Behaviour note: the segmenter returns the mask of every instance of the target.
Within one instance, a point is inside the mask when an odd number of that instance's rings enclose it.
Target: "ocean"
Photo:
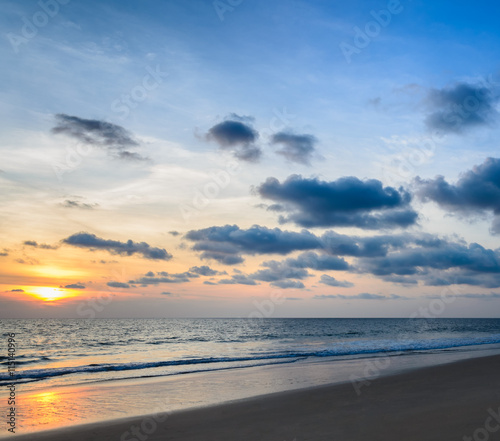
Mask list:
[[[15,381],[20,402],[20,417],[25,431],[64,425],[150,412],[168,397],[168,410],[208,404],[270,392],[349,380],[355,371],[361,377],[370,360],[390,360],[389,364],[380,364],[380,369],[398,370],[474,356],[491,348],[498,351],[500,340],[500,319],[334,319],[37,319],[1,320],[4,352],[0,357],[0,383],[3,401],[7,390],[5,386]],[[15,334],[15,377],[10,377],[8,370],[7,340],[9,332]]]

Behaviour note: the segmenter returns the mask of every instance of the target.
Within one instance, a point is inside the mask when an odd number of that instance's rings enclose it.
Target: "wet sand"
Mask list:
[[[19,440],[84,441],[91,440],[149,441],[170,440],[182,441],[233,440],[295,441],[308,440],[433,441],[484,439],[495,439],[500,433],[500,355],[466,360],[439,366],[428,367],[400,374],[378,378],[367,383],[357,383],[359,395],[351,382],[342,384],[271,394],[209,407],[77,426],[50,431],[13,436]]]

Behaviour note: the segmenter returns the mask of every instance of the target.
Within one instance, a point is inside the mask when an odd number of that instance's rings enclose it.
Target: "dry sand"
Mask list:
[[[135,441],[173,440],[180,441],[247,441],[293,441],[311,440],[340,441],[414,441],[454,441],[474,439],[474,432],[477,440],[500,439],[500,356],[490,356],[425,368],[401,374],[379,378],[362,387],[359,397],[351,383],[278,393],[220,405],[174,413],[85,425],[34,434],[13,436],[16,440],[49,441],[98,441],[102,440]],[[134,425],[139,432],[132,434]]]

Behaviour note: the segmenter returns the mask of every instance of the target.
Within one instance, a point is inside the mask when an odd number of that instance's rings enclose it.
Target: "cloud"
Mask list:
[[[164,295],[169,296],[173,295],[173,293],[164,291],[160,294]]]
[[[11,292],[26,292],[22,289],[13,289],[11,290],[9,291]]]
[[[321,248],[320,240],[313,234],[305,230],[299,233],[282,230],[278,228],[271,229],[255,225],[246,230],[242,230],[236,225],[227,225],[223,226],[216,226],[198,230],[190,230],[184,238],[195,243],[192,248],[195,251],[201,251],[200,258],[205,259],[213,259],[224,264],[231,265],[243,262],[242,254],[279,254],[284,255],[296,250],[307,250]]]
[[[97,237],[96,235],[85,232],[80,232],[62,240],[63,243],[77,247],[83,248],[87,248],[93,251],[96,250],[105,250],[113,254],[126,255],[130,256],[137,253],[147,259],[160,260],[170,260],[173,256],[164,249],[150,246],[150,245],[144,242],[137,243],[130,240],[126,242],[122,242],[114,240],[108,240]]]
[[[257,285],[257,284],[254,279],[248,277],[248,276],[241,274],[236,274],[231,276],[231,279],[223,279],[218,281],[218,284],[233,284],[252,285]]]
[[[139,147],[139,143],[133,138],[132,134],[121,126],[100,120],[85,119],[65,114],[55,114],[56,126],[52,128],[52,132],[56,134],[63,134],[75,139],[80,142],[107,150],[115,157],[123,159],[136,160],[143,160],[146,159],[136,153],[131,152],[127,149]]]
[[[280,132],[273,135],[271,139],[271,144],[279,144],[283,147],[275,152],[284,157],[289,161],[302,164],[309,165],[315,150],[315,144],[317,143],[317,139],[312,135],[306,134],[300,135],[287,132]]]
[[[362,181],[355,177],[344,177],[334,181],[321,181],[315,178],[306,179],[299,175],[291,175],[282,184],[275,178],[271,177],[255,189],[262,198],[273,200],[277,202],[269,209],[288,213],[279,217],[280,223],[293,222],[303,227],[328,227],[332,226],[355,227],[366,229],[378,229],[410,226],[416,223],[418,214],[409,207],[411,196],[407,191],[401,188],[397,190],[391,187],[384,187],[380,181],[374,179]]]
[[[301,254],[296,258],[290,258],[286,259],[286,263],[291,267],[298,268],[308,268],[316,270],[349,270],[349,264],[342,258],[329,255],[320,255],[314,252],[310,251]]]
[[[169,231],[169,234],[175,237],[180,235],[181,234],[177,231]]]
[[[191,278],[197,278],[200,276],[195,273],[190,271],[181,273],[170,273],[163,271],[155,273],[150,271],[145,274],[144,278],[143,276],[135,280],[130,280],[129,283],[131,284],[152,285],[156,285],[164,283],[184,283],[189,282]]]
[[[50,250],[58,249],[58,247],[56,246],[51,245],[47,244],[39,244],[35,241],[31,240],[28,240],[23,242],[23,245],[32,247],[36,248],[45,249],[52,249]]]
[[[304,288],[304,284],[298,280],[302,280],[311,276],[305,268],[314,268],[341,269],[343,270],[348,268],[348,264],[342,259],[332,256],[320,256],[312,252],[307,252],[300,255],[296,258],[288,258],[282,261],[271,260],[263,262],[261,265],[265,269],[260,269],[248,275],[244,275],[239,271],[236,276],[222,283],[237,283],[252,284],[251,280],[270,282],[270,285],[282,288]],[[232,282],[233,279],[239,282]],[[293,281],[289,279],[298,279]]]
[[[442,208],[453,213],[471,216],[476,216],[482,212],[491,212],[496,216],[492,226],[492,233],[500,234],[500,199],[500,159],[491,157],[486,159],[483,164],[476,166],[462,174],[455,185],[448,183],[443,176],[438,176],[434,179],[423,180],[418,176],[415,180],[418,195],[422,201],[432,201],[436,203]]]
[[[323,274],[320,279],[320,283],[330,286],[335,287],[353,287],[354,285],[353,283],[346,281],[340,281],[328,275]]]
[[[9,255],[7,252],[0,252],[0,257],[5,257]]]
[[[425,122],[429,129],[450,133],[460,133],[469,129],[482,126],[487,126],[496,119],[497,115],[495,108],[498,97],[490,85],[471,84],[465,82],[461,82],[441,89],[432,89],[429,93],[427,98],[431,111],[427,116]]]
[[[166,283],[182,283],[189,282],[189,279],[185,278],[158,277],[142,277],[135,280],[130,280],[129,282],[130,284],[151,285],[156,285]]]
[[[290,289],[288,288],[297,289],[301,289],[305,288],[305,286],[302,282],[298,281],[288,280],[279,280],[281,281],[277,281],[270,283],[270,285],[284,289]],[[292,299],[295,300],[299,300],[297,299]]]
[[[227,274],[225,271],[221,272],[212,269],[208,266],[205,265],[201,266],[196,266],[189,268],[189,272],[197,274],[203,276],[211,276]]]
[[[86,289],[86,286],[84,284],[78,283],[74,283],[76,284],[71,284],[64,286],[64,288],[73,289]]]
[[[393,294],[389,295],[383,295],[367,293],[362,293],[355,295],[316,295],[312,298],[315,299],[320,300],[338,298],[338,299],[351,300],[351,299],[358,300],[384,300],[407,299],[407,297],[397,295]]]
[[[340,255],[358,257],[374,257],[387,255],[391,250],[395,250],[403,248],[409,245],[414,244],[428,247],[439,246],[443,240],[429,234],[422,234],[416,235],[407,233],[390,235],[380,235],[369,237],[364,237],[344,235],[331,231],[327,231],[321,236],[322,246],[327,253],[334,255]]]
[[[289,254],[295,251],[304,251],[296,257],[289,257],[281,261],[267,261],[262,264],[263,268],[245,276],[249,279],[270,282],[291,279],[301,280],[309,276],[307,269],[320,271],[345,270],[360,274],[371,274],[386,282],[409,285],[443,286],[457,284],[466,284],[491,288],[500,287],[500,250],[492,250],[475,243],[468,244],[464,241],[457,239],[452,240],[425,233],[414,234],[408,233],[367,237],[343,235],[328,230],[321,236],[317,236],[305,230],[298,232],[284,231],[278,228],[272,229],[255,225],[248,229],[240,229],[236,224],[189,231],[186,238],[194,242],[193,250],[201,252],[200,258],[205,259],[212,258],[224,264],[243,261],[245,255]],[[351,264],[347,262],[340,256],[348,256],[355,258]],[[333,281],[327,277],[323,281]]]
[[[370,237],[361,237],[344,235],[331,231],[327,231],[321,236],[317,236],[306,230],[299,232],[284,231],[278,228],[270,229],[266,227],[255,225],[248,229],[241,229],[236,225],[226,225],[209,227],[201,230],[190,230],[184,238],[195,243],[191,249],[201,252],[201,259],[213,259],[228,265],[244,262],[243,255],[288,254],[295,251],[316,250],[322,250],[327,255],[319,255],[315,253],[304,253],[288,261],[289,266],[297,268],[308,268],[320,270],[345,270],[350,267],[345,260],[336,256],[373,257],[378,256],[385,256],[390,250],[402,248],[410,244],[437,246],[441,243],[441,239],[429,234],[414,235],[407,233],[396,235],[382,235]]]
[[[100,205],[96,203],[94,204],[82,203],[77,201],[71,200],[66,200],[60,204],[62,206],[66,208],[70,208],[89,209],[94,209],[94,208],[99,206]]]
[[[295,268],[288,265],[287,261],[280,262],[272,260],[274,261],[267,261],[262,264],[266,269],[256,271],[250,275],[250,278],[261,281],[273,282],[285,279],[303,279],[309,277],[310,275],[304,268]]]
[[[221,149],[227,149],[231,150],[236,158],[249,162],[257,162],[260,158],[262,154],[261,150],[255,143],[259,137],[258,133],[249,123],[248,119],[243,119],[234,114],[231,119],[222,122],[210,128],[205,137],[209,141],[213,141],[217,143]]]
[[[111,281],[107,283],[107,286],[117,288],[123,288],[127,289],[131,287],[130,286],[128,283],[124,283],[115,281]]]
[[[362,258],[357,261],[356,271],[360,273],[369,273],[377,276],[385,280],[395,282],[392,276],[399,276],[398,283],[403,283],[408,276],[410,284],[418,280],[429,286],[444,286],[456,284],[466,284],[491,288],[500,287],[500,251],[485,248],[476,243],[467,244],[463,242],[453,242],[442,240],[438,243],[420,243],[420,246],[413,246],[391,252],[384,256],[368,258]]]
[[[198,278],[199,276],[198,274],[188,271],[187,271],[180,273],[170,273],[163,271],[157,273],[157,275],[167,277],[167,276],[171,277],[184,279],[191,278]],[[151,270],[150,272],[149,272],[145,275],[147,276],[152,274]]]
[[[500,293],[495,293],[491,292],[493,293],[488,293],[482,294],[472,293],[457,295],[456,297],[466,298],[477,299],[482,299],[487,300],[496,299],[500,298]]]

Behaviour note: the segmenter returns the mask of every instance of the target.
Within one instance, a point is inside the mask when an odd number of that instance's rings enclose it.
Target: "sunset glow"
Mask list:
[[[33,295],[39,299],[46,301],[53,301],[68,297],[72,297],[76,295],[66,290],[52,287],[38,287],[32,289]]]
[[[500,75],[495,56],[499,44],[494,13],[471,17],[471,8],[450,3],[458,26],[448,25],[445,39],[438,24],[448,15],[447,2],[297,2],[209,2],[127,2],[44,2],[6,2],[11,5],[0,19],[5,34],[0,74],[9,86],[0,103],[5,127],[0,133],[0,146],[6,151],[0,172],[2,203],[0,241],[0,316],[25,318],[204,317],[246,317],[257,312],[275,317],[403,317],[427,306],[432,299],[452,292],[456,299],[445,312],[451,317],[496,315],[500,307],[500,158],[497,140],[500,135]],[[40,4],[61,6],[51,15]],[[46,16],[43,31],[35,22]]]

